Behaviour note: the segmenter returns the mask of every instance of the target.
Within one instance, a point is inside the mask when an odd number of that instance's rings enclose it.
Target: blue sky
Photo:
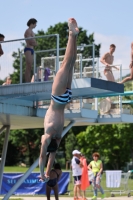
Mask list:
[[[87,30],[89,34],[93,32],[95,33],[95,43],[101,43],[101,55],[107,51],[110,43],[115,43],[117,47],[115,54],[115,63],[119,63],[122,62],[124,67],[128,67],[130,60],[130,44],[133,40],[133,21],[132,23],[133,15],[133,0],[70,0],[35,0],[3,0],[0,4],[0,14],[1,18],[0,27],[0,32],[5,35],[5,40],[13,39],[18,38],[23,38],[23,34],[27,27],[26,24],[29,19],[35,17],[38,21],[35,31],[43,29],[45,31],[51,25],[61,22],[67,21],[68,18],[73,17],[75,18],[80,26]]]
[[[131,22],[133,14],[133,0],[108,0],[110,1],[104,0],[82,0],[84,1],[76,0],[48,0],[24,0],[20,1],[16,0],[5,0],[1,2],[1,10],[0,14],[2,19],[0,23],[1,25],[1,31],[7,36],[10,32],[22,37],[23,33],[26,28],[26,23],[28,19],[33,17],[38,20],[38,24],[37,29],[42,29],[46,30],[50,25],[54,25],[55,23],[62,22],[66,21],[69,17],[73,17],[77,19],[79,25],[86,29],[90,32],[98,32],[107,35],[124,35],[131,36],[133,35],[132,22]]]

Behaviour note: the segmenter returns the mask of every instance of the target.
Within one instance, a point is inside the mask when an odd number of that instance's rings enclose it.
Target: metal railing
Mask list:
[[[59,34],[50,34],[52,35],[37,36],[29,39],[45,38],[54,37],[56,37],[56,49],[52,50],[54,49],[42,50],[34,51],[33,60],[34,60],[33,65],[34,65],[33,70],[34,68],[33,72],[34,70],[34,75],[35,77],[36,69],[36,54],[41,52],[42,53],[54,51],[56,51],[56,70],[60,69],[59,68]],[[22,83],[22,57],[23,53],[21,53],[20,56],[20,83]],[[30,38],[25,38],[28,39]]]

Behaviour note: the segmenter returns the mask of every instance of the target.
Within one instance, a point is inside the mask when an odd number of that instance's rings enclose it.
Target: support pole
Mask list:
[[[122,114],[122,96],[119,95],[119,106],[120,114]],[[122,65],[120,65],[120,74],[119,81],[122,81]]]
[[[5,130],[6,126],[7,125],[3,125],[1,129],[0,130],[0,134]]]
[[[20,53],[20,85],[22,82],[22,53]]]
[[[8,141],[10,130],[10,126],[5,126],[6,128],[5,138],[4,141],[2,153],[2,157],[0,165],[0,191],[1,189],[3,175],[3,172],[5,164],[7,149],[8,145]]]
[[[93,42],[92,50],[93,62],[93,79],[94,77],[94,72],[95,68],[94,70],[95,62],[95,44]]]
[[[97,62],[96,73],[96,77],[98,80],[99,76],[99,58],[97,58]],[[95,110],[99,111],[98,110],[98,98],[95,98]]]
[[[59,69],[59,34],[57,34],[56,37],[57,37],[56,48],[56,73]]]
[[[75,123],[75,121],[73,120],[71,121],[70,122],[65,128],[62,133],[61,137],[63,138],[70,129]]]
[[[35,79],[36,67],[36,53],[34,51],[34,58],[33,56],[34,62],[34,81],[35,83]]]
[[[39,158],[38,158],[27,171],[17,182],[9,191],[4,197],[3,200],[8,200],[9,198],[17,189],[24,181],[31,173],[38,165],[39,161]]]

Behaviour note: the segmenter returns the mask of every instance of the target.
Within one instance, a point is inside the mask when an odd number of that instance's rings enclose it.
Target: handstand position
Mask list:
[[[59,146],[61,139],[61,135],[63,130],[64,124],[64,113],[65,105],[69,102],[70,102],[72,96],[71,89],[72,76],[73,72],[73,68],[75,63],[77,52],[76,38],[79,31],[76,21],[74,18],[70,18],[68,22],[69,30],[69,36],[66,50],[64,59],[60,69],[59,70],[56,75],[52,88],[51,102],[46,114],[44,123],[45,133],[42,137],[41,140],[41,146],[39,163],[40,169],[41,180],[46,182],[49,180],[50,172],[51,169],[53,165],[55,159],[56,151],[50,153],[49,157],[46,172],[44,176],[44,168],[45,167],[47,150],[53,140],[55,140],[57,144],[57,146]]]

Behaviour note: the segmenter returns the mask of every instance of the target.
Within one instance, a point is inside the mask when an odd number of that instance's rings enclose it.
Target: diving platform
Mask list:
[[[2,102],[6,100],[6,102],[12,102],[12,104],[17,103],[19,106],[18,102],[20,101],[20,105],[26,105],[27,101],[32,101],[31,106],[33,106],[33,102],[36,101],[46,100],[50,100],[51,97],[52,81],[48,81],[44,82],[27,83],[23,84],[17,84],[2,86],[0,86],[0,102]],[[72,84],[72,88],[73,98],[75,99],[83,97],[91,98],[95,98],[101,95],[102,96],[114,95],[120,93],[120,94],[124,92],[124,88],[123,84],[119,84],[114,82],[93,78],[81,78],[77,79],[73,79]],[[21,100],[25,100],[26,101],[21,101]]]
[[[20,84],[14,84],[7,86],[0,86],[0,125],[10,125],[10,129],[18,129],[39,128],[43,128],[44,121],[44,117],[49,106],[43,108],[35,107],[33,102],[40,101],[50,100],[51,98],[52,81],[47,81],[45,82],[40,82]],[[118,93],[123,94],[124,90],[124,86],[121,84],[94,78],[81,78],[77,79],[73,79],[72,83],[72,87],[73,99],[86,98],[95,98],[101,94],[104,96],[113,95]],[[98,122],[98,110],[89,110],[85,108],[79,108],[75,109],[65,109],[65,127],[72,120],[76,120],[74,126],[82,126],[92,124]]]

